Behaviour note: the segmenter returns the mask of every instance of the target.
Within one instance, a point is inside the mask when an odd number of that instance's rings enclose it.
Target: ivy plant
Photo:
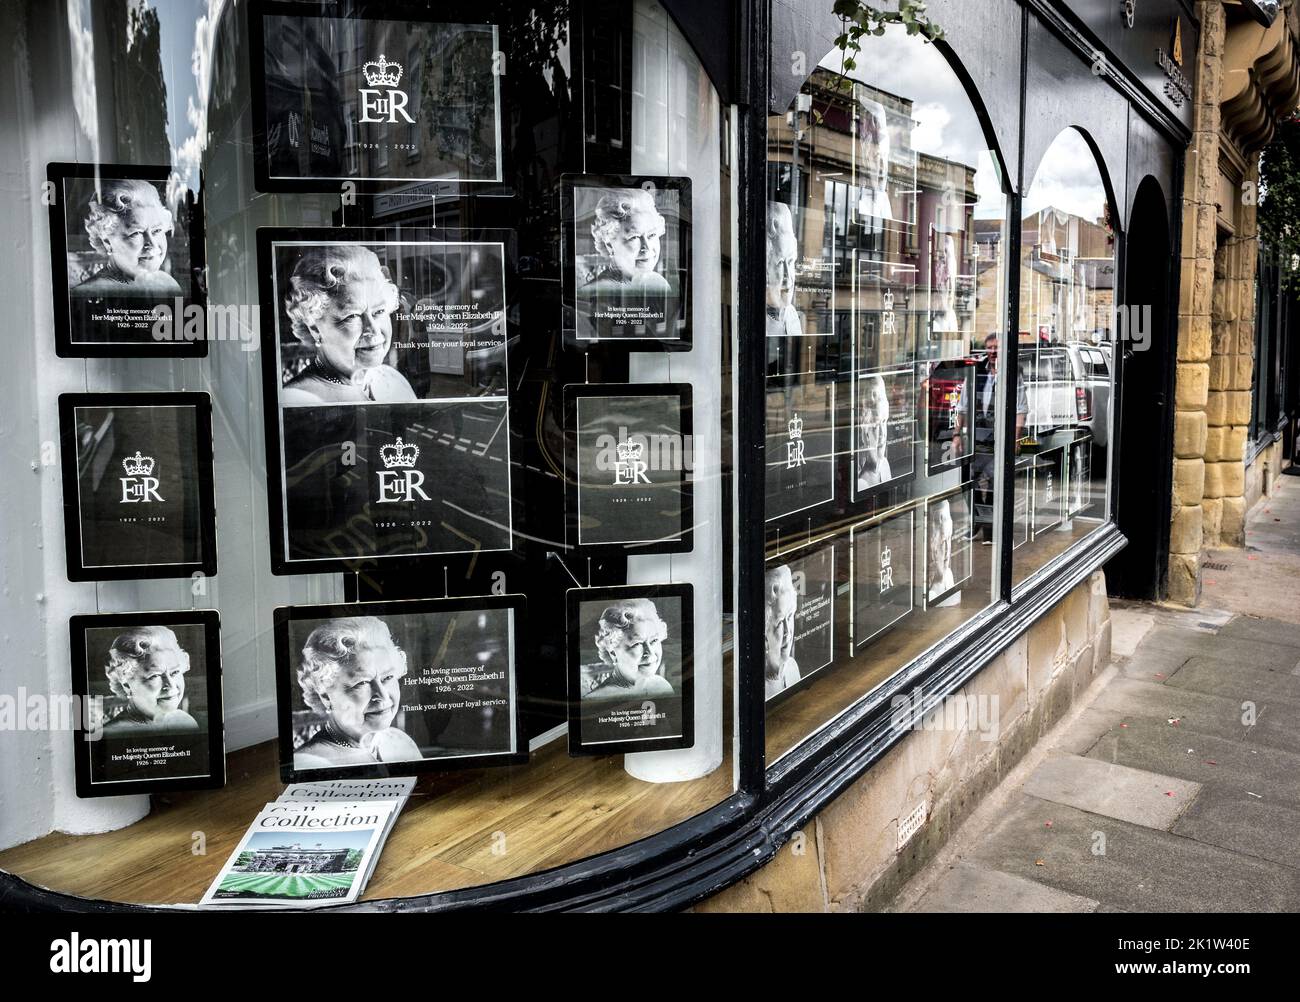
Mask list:
[[[1289,291],[1300,291],[1300,112],[1295,112],[1280,121],[1271,143],[1263,152],[1260,163],[1260,198],[1256,216],[1258,233],[1278,264],[1283,287]]]
[[[843,21],[844,29],[835,42],[843,53],[842,68],[845,73],[856,69],[856,60],[861,50],[861,40],[864,35],[882,36],[890,24],[902,24],[909,35],[920,35],[932,41],[944,38],[942,28],[930,19],[925,0],[897,0],[896,8],[880,6],[863,0],[834,0],[833,12]]]

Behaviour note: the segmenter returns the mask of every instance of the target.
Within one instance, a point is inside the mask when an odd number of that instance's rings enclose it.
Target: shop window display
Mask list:
[[[1021,205],[1020,321],[1016,386],[1015,506],[1026,513],[1027,532],[1015,542],[1012,579],[1017,584],[1107,522],[1109,515],[1108,479],[1115,366],[1114,353],[1116,242],[1109,201],[1096,158],[1080,131],[1067,128],[1049,146]],[[999,345],[990,342],[987,350],[996,353]]]
[[[969,95],[937,46],[891,29],[882,37],[865,39],[857,70],[842,72],[842,53],[833,49],[805,82],[790,107],[769,117],[767,244],[767,542],[765,672],[767,758],[771,763],[885,682],[992,602],[996,595],[1001,379],[983,349],[1005,336],[1006,183]]]

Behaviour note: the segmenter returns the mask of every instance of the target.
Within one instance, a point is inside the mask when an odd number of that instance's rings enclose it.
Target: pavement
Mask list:
[[[1277,494],[1257,505],[1248,520],[1246,548],[1207,551],[1201,605],[1196,610],[1112,601],[1112,663],[1073,710],[982,803],[929,865],[906,885],[889,910],[925,912],[1300,912],[1300,477],[1283,476]]]

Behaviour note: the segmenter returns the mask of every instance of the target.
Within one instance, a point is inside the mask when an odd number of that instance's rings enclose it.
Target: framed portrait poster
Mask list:
[[[852,595],[851,638],[855,652],[912,613],[915,603],[915,561],[914,546],[917,509],[910,508],[906,511],[853,526],[850,535]]]
[[[1067,503],[1066,447],[1058,447],[1035,455],[1033,466],[1033,491],[1032,522],[1034,538],[1057,528],[1065,520]]]
[[[764,623],[765,698],[768,703],[780,701],[799,689],[834,660],[835,606],[835,548],[832,542],[782,554],[769,560],[765,572],[764,595],[765,608]]]
[[[61,393],[59,403],[67,575],[70,581],[189,577],[196,573],[215,575],[217,566],[212,446],[212,409],[209,395],[201,392],[168,392],[160,393]]]
[[[201,193],[190,189],[168,167],[59,162],[47,164],[47,178],[50,185],[51,278],[57,354],[63,358],[98,357],[202,357],[208,353],[207,335],[203,214]]]
[[[274,623],[281,778],[286,783],[333,779],[408,776],[436,770],[521,763],[528,759],[518,703],[517,663],[525,604],[522,595],[509,595],[286,607],[275,609]]]
[[[694,744],[694,681],[693,590],[690,584],[641,584],[603,588],[580,588],[567,591],[568,626],[569,755],[596,755],[687,748]]]
[[[403,565],[444,554],[509,550],[513,543],[510,468],[505,261],[503,240],[461,239],[450,230],[426,240],[420,231],[404,231],[400,239],[388,231],[263,229],[258,231],[272,569],[277,575]]]
[[[1089,435],[1078,438],[1069,444],[1068,449],[1069,470],[1068,475],[1068,485],[1069,499],[1067,505],[1067,516],[1072,517],[1081,513],[1091,505],[1091,473],[1092,437]]]
[[[976,366],[973,360],[960,358],[926,363],[928,371],[921,386],[926,406],[927,475],[933,475],[944,470],[959,467],[974,454],[975,408],[975,380]]]
[[[500,182],[503,178],[501,85],[505,69],[496,25],[472,22],[471,5],[439,5],[436,17],[427,4],[360,2],[347,11],[331,12],[319,5],[254,0],[249,15],[254,125],[254,177],[259,192],[338,191],[345,181],[365,190],[424,182],[423,195],[434,195],[442,186]]]
[[[691,185],[689,178],[656,176],[566,175],[561,178],[565,327],[579,344],[622,344],[640,351],[655,346],[668,350],[688,350],[691,346]]]
[[[835,385],[832,373],[807,372],[788,375],[769,376],[766,381],[766,520],[770,521],[832,501],[835,491]]]
[[[973,553],[973,491],[969,485],[929,498],[926,503],[926,608],[941,604],[961,590],[963,585],[972,575]]]
[[[910,479],[914,473],[914,445],[916,437],[916,396],[914,367],[905,366],[862,372],[855,377],[853,472],[854,500],[859,499],[883,487]]]
[[[959,252],[962,245],[963,234],[959,231],[945,231],[931,224],[929,228],[930,276],[929,289],[929,332],[931,340],[941,340],[959,335],[964,331],[958,315],[959,295],[958,291],[960,262]]]
[[[686,552],[692,550],[693,513],[691,387],[687,384],[637,384],[572,384],[565,387],[566,419],[566,476],[568,484],[567,536],[571,546],[632,554]]]
[[[835,334],[835,259],[824,255],[822,247],[823,212],[805,207],[796,208],[784,201],[768,201],[766,235],[766,336],[770,338],[831,336]],[[805,241],[804,232],[812,238]]]
[[[74,616],[70,618],[71,689],[83,708],[73,732],[77,797],[85,798],[223,787],[225,780],[225,754],[218,613],[214,609]]]

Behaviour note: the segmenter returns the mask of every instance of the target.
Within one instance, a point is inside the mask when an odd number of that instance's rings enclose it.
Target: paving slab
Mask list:
[[[1128,728],[1113,730],[1102,736],[1087,754],[1088,758],[1179,778],[1186,781],[1265,796],[1269,801],[1300,809],[1300,753],[1253,745],[1250,741],[1226,740],[1207,734],[1184,731],[1163,721],[1139,718],[1129,722]]]
[[[1023,787],[1024,793],[1055,803],[1157,829],[1168,830],[1201,789],[1197,783],[1091,757],[1061,755],[1047,758],[1027,779]]]
[[[1273,712],[1268,703],[1261,714],[1256,706],[1253,725],[1244,723],[1241,700],[1138,679],[1116,678],[1103,691],[1088,711],[1120,718],[1120,722],[1131,724],[1136,719],[1147,718],[1167,725],[1169,720],[1178,720],[1176,726],[1181,734],[1204,734],[1230,741],[1242,741],[1286,751],[1300,748],[1300,714],[1289,712]],[[1174,747],[1194,742],[1171,731],[1168,737]],[[1101,734],[1096,732],[1087,748],[1092,749]]]
[[[1187,651],[1173,651],[1144,647],[1124,661],[1117,664],[1118,673],[1126,678],[1157,682],[1164,682],[1174,675],[1195,655]]]
[[[1204,633],[1159,626],[1149,632],[1134,654],[1134,659],[1150,649],[1184,653],[1191,657],[1198,656],[1261,668],[1292,668],[1297,660],[1296,654],[1290,647],[1237,636]]]
[[[1264,642],[1296,648],[1296,657],[1300,661],[1300,626],[1293,623],[1244,615],[1237,615],[1219,631],[1219,637],[1238,637],[1249,640]],[[1300,596],[1295,601],[1300,605]]]
[[[1300,712],[1300,676],[1293,674],[1294,663],[1289,662],[1270,667],[1261,667],[1246,661],[1228,661],[1218,657],[1196,656],[1188,659],[1168,680],[1168,685],[1242,701],[1248,700],[1255,701],[1272,698],[1290,702],[1296,712]],[[1289,651],[1289,648],[1270,645],[1276,651]]]
[[[1113,657],[1128,657],[1133,654],[1141,640],[1155,624],[1155,615],[1149,611],[1128,607],[1121,608],[1113,607],[1111,611],[1112,632],[1111,649]]]
[[[1229,790],[1207,785],[1197,799],[1177,821],[1172,829],[1175,834],[1292,867],[1300,867],[1300,809],[1270,800],[1266,797],[1255,798],[1236,790]]]
[[[1002,821],[979,841],[964,861],[984,868],[1016,875],[1068,893],[1099,901],[1098,911],[1172,912],[1292,912],[1300,910],[1300,870],[1143,826],[1099,816],[1022,794],[1010,801]]]
[[[1099,903],[1091,898],[1059,890],[1019,876],[960,862],[941,877],[911,910],[916,912],[965,913],[1088,913],[1096,910]]]

